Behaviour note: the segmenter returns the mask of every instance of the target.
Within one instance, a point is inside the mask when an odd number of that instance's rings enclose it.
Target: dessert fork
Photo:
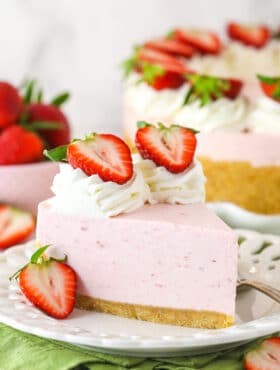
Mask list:
[[[280,303],[280,290],[273,287],[267,284],[258,281],[250,280],[242,278],[237,279],[237,289],[241,288],[242,287],[249,287],[257,290],[261,292],[277,302],[278,303]]]

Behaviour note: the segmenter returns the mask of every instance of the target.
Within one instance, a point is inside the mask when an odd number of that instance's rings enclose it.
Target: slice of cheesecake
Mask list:
[[[121,316],[160,323],[203,328],[223,328],[232,325],[234,321],[237,269],[237,245],[234,232],[202,204],[175,205],[165,204],[145,205],[130,213],[104,218],[84,217],[66,214],[53,207],[53,198],[41,203],[39,207],[37,230],[37,241],[41,244],[53,244],[51,252],[59,255],[67,254],[68,262],[76,272],[78,277],[78,288],[77,307],[84,309],[101,311]]]

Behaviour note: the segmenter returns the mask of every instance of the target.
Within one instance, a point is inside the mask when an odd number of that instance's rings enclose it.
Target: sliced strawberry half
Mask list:
[[[192,56],[195,51],[195,49],[189,45],[178,40],[165,38],[166,39],[161,39],[153,40],[146,42],[144,45],[146,48],[160,51],[165,52],[172,55],[185,57],[188,58]]]
[[[280,77],[274,77],[259,75],[257,75],[262,90],[266,96],[278,102],[280,102]]]
[[[178,29],[174,31],[174,38],[191,46],[203,53],[214,54],[218,54],[222,48],[222,44],[218,36],[214,32],[201,30],[196,30]]]
[[[6,205],[0,205],[0,250],[10,247],[23,241],[34,231],[35,225],[35,221],[33,216],[28,212],[22,211],[16,208]]]
[[[257,26],[248,26],[233,22],[232,22],[227,25],[227,31],[228,35],[231,39],[239,41],[246,45],[249,45],[258,48],[265,46],[271,37],[271,32],[269,28],[263,25]]]
[[[127,145],[123,140],[116,136],[111,134],[92,134],[84,140],[79,140],[70,144],[67,149],[67,157],[68,161],[72,166],[74,168],[80,168],[89,176],[96,174],[104,181],[111,181],[120,184],[124,184],[132,178],[133,174],[133,169],[131,153]]]
[[[19,278],[19,285],[23,293],[31,303],[47,314],[58,319],[65,319],[74,309],[77,284],[77,279],[76,274],[72,268],[65,263],[66,258],[61,261],[51,257],[49,258],[44,255],[44,251],[49,247],[45,246],[38,249],[31,258],[30,262],[26,265],[11,278]]]
[[[181,74],[187,73],[188,71],[184,63],[177,59],[173,56],[163,52],[150,49],[146,48],[141,48],[137,53],[137,59],[140,61],[158,65],[162,67],[165,71]]]
[[[246,370],[280,370],[280,338],[274,338],[266,339],[259,347],[254,350],[247,353],[245,359],[244,365]]]
[[[186,79],[181,75],[177,73],[170,72],[165,72],[163,75],[159,75],[155,77],[151,83],[148,82],[148,84],[157,90],[170,89],[176,89],[183,85],[185,82],[186,84]]]
[[[168,128],[161,124],[160,123],[158,128],[149,124],[141,122],[141,128],[138,129],[135,140],[137,148],[144,159],[150,159],[155,162],[156,165],[165,167],[169,171],[173,173],[178,173],[182,172],[190,165],[193,160],[197,142],[194,132],[186,128],[174,125]]]

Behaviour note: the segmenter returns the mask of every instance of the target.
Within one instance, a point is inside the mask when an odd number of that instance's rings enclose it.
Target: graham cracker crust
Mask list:
[[[207,179],[206,186],[206,201],[230,201],[250,211],[262,214],[280,214],[280,166],[270,166],[254,167],[249,162],[229,161],[215,161],[205,157],[199,158],[203,166],[204,173]]]
[[[225,328],[233,325],[234,318],[231,316],[219,313],[207,311],[182,310],[180,309],[167,308],[148,306],[136,305],[132,304],[115,302],[81,295],[78,295],[76,301],[76,307],[82,309],[108,313],[122,317],[158,323],[197,328],[217,329],[221,328]]]

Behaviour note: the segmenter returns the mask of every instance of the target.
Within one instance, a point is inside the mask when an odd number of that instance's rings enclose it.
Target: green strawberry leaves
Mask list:
[[[159,65],[157,64],[152,64],[147,62],[139,61],[137,55],[140,48],[141,47],[135,47],[133,55],[122,63],[121,66],[123,68],[124,74],[124,78],[127,78],[130,74],[138,69],[141,71],[141,78],[136,82],[139,83],[144,81],[152,85],[157,77],[165,74],[166,70]]]
[[[66,93],[63,93],[57,96],[51,100],[50,104],[55,106],[59,107],[67,101],[68,101],[70,97],[70,93],[68,92],[64,92]]]
[[[30,80],[27,80],[22,83],[21,88],[23,91],[23,100],[25,104],[38,103],[42,103],[43,101],[43,93],[42,89],[38,86],[38,82],[34,79]],[[70,93],[68,92],[64,92],[55,97],[51,100],[50,104],[59,107],[67,101],[70,97]]]
[[[266,76],[258,74],[257,73],[257,78],[263,83],[267,85],[274,85],[274,90],[272,94],[272,98],[277,99],[279,99],[280,97],[280,77],[274,77]]]
[[[145,121],[137,121],[137,125],[136,123],[138,129],[147,127],[152,126],[153,126],[153,125]]]
[[[277,83],[280,82],[280,77],[274,77],[266,76],[258,74],[257,75],[257,79],[258,77],[259,81],[266,83],[264,84],[272,85]]]
[[[189,90],[184,100],[183,105],[189,104],[195,100],[200,100],[200,105],[204,106],[214,100],[222,98],[224,95],[224,93],[230,89],[230,82],[218,77],[210,76],[206,75],[190,74],[186,74],[185,77],[189,81],[191,85]]]
[[[137,121],[137,128],[139,129],[147,127],[157,127],[164,130],[170,128],[176,127],[186,129],[193,132],[194,134],[198,134],[199,132],[199,131],[192,128],[186,127],[181,125],[175,124],[170,125],[169,127],[164,125],[163,123],[159,122],[158,122],[157,126],[152,124],[145,121]]]
[[[166,36],[166,39],[174,39],[176,31],[175,30],[171,30],[166,34],[165,38]]]
[[[46,264],[52,261],[62,262],[63,263],[67,261],[67,257],[65,254],[64,258],[60,259],[59,259],[52,257],[47,257],[43,255],[46,250],[51,246],[48,244],[37,249],[33,254],[30,259],[30,262],[26,264],[12,275],[9,279],[10,281],[14,279],[18,279],[19,276],[22,270],[23,270],[30,264],[37,264],[41,265]]]
[[[50,150],[44,150],[43,154],[49,159],[56,162],[59,161],[66,161],[67,159],[67,149],[68,145],[63,145]]]
[[[139,46],[135,46],[134,49],[133,53],[131,57],[125,60],[121,63],[121,68],[123,69],[124,73],[124,78],[126,78],[134,71],[138,64],[137,53],[139,49]]]
[[[165,69],[160,66],[156,64],[152,64],[145,62],[143,62],[141,66],[142,68],[142,80],[152,85],[157,77],[162,76],[165,74]]]

